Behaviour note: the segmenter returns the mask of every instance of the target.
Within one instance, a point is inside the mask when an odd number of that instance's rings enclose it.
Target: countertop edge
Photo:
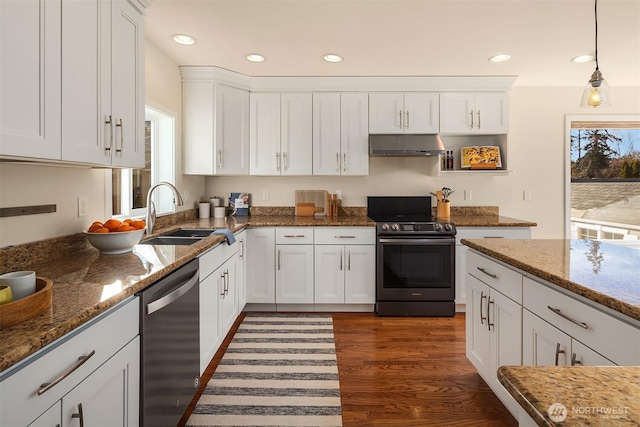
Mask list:
[[[502,366],[498,368],[497,376],[499,381],[509,393],[526,412],[539,426],[546,426],[553,427],[554,425],[547,420],[547,418],[536,409],[535,405],[531,403],[530,399],[521,392],[522,386],[517,383],[517,379],[511,376],[508,371],[509,367],[505,366]]]

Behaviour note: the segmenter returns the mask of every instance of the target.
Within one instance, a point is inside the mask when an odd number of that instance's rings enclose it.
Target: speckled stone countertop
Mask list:
[[[538,425],[571,427],[584,426],[610,426],[640,426],[640,367],[593,367],[583,366],[569,367],[503,366],[498,369],[498,379]],[[557,411],[548,411],[552,406]]]
[[[638,277],[640,270],[640,250],[593,240],[535,239],[528,240],[494,239],[461,239],[463,244],[503,262],[568,290],[576,294],[635,319],[640,321],[640,281]]]

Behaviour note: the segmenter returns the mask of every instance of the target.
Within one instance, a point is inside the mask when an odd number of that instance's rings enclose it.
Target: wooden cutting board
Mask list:
[[[296,190],[295,195],[295,207],[296,205],[295,214],[297,216],[326,216],[327,208],[326,210],[327,190]],[[309,209],[303,208],[303,215],[299,215],[299,206],[307,207],[311,206],[316,207],[312,215],[308,215]]]

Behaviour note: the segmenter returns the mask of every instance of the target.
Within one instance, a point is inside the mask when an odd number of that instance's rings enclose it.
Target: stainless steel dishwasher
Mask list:
[[[175,427],[195,394],[199,383],[199,262],[196,258],[139,293],[141,304],[140,316],[141,344],[141,408],[140,412],[141,426],[158,427],[168,426]]]

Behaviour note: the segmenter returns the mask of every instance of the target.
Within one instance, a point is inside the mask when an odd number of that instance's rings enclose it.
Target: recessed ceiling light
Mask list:
[[[571,59],[572,62],[577,63],[581,63],[588,62],[592,60],[593,60],[593,56],[589,54],[583,54],[585,55],[580,55],[575,57]]]
[[[265,57],[259,54],[253,53],[255,54],[250,54],[246,56],[246,58],[248,61],[255,62],[263,62],[265,59]]]
[[[334,54],[329,53],[324,55],[323,59],[328,62],[332,62],[336,63],[337,62],[341,62],[343,59],[340,55]]]
[[[498,54],[491,57],[487,59],[492,62],[503,62],[509,60],[511,57],[511,55],[507,54]]]
[[[175,34],[171,36],[175,42],[179,44],[186,45],[191,45],[195,44],[196,40],[191,36],[184,34]]]

